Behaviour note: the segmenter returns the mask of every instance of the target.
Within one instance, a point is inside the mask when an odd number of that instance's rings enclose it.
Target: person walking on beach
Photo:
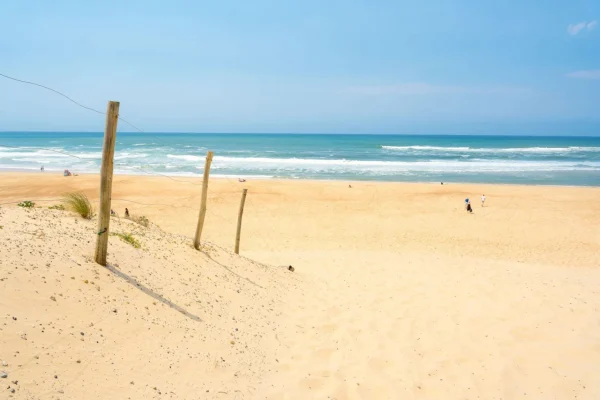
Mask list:
[[[474,212],[472,210],[471,202],[470,204],[469,198],[466,198],[465,201],[465,207],[466,211],[470,212],[470,213]]]
[[[41,168],[41,172],[44,172],[44,167],[42,164]]]
[[[485,194],[482,194],[481,201],[481,205],[483,208],[486,199]]]
[[[127,219],[130,215],[129,216],[129,212],[128,208],[125,208],[125,217],[127,217]]]

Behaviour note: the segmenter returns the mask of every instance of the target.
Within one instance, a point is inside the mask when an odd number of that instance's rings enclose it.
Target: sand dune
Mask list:
[[[596,378],[600,357],[600,292],[600,189],[593,188],[355,183],[270,181],[245,182],[249,189],[242,233],[242,258],[228,253],[232,249],[241,184],[227,180],[211,180],[205,238],[212,243],[203,254],[192,250],[188,236],[193,235],[200,193],[200,186],[158,178],[117,176],[114,185],[114,209],[147,216],[162,228],[147,229],[123,220],[113,220],[113,230],[133,232],[144,248],[136,250],[116,237],[110,239],[109,263],[115,267],[108,270],[91,263],[95,224],[64,212],[38,209],[29,212],[6,204],[0,210],[0,358],[8,363],[6,383],[19,379],[13,398],[73,398],[364,399],[548,399],[600,399],[600,381]],[[83,190],[96,200],[97,176],[64,177],[38,174],[0,174],[0,203],[30,199],[55,199],[67,190]],[[484,209],[476,202],[473,216],[461,209],[465,195],[477,200],[483,191],[489,199]],[[293,263],[294,273],[277,266]],[[48,206],[58,201],[38,202]]]
[[[285,269],[268,267],[230,254],[208,243],[200,253],[194,250],[189,239],[167,234],[156,228],[145,228],[129,221],[113,220],[113,231],[130,233],[141,241],[142,249],[137,249],[115,237],[110,238],[109,268],[100,267],[91,260],[96,227],[94,222],[78,219],[60,211],[0,209],[0,300],[2,324],[0,328],[0,357],[4,366],[0,367],[9,376],[2,381],[2,399],[15,388],[15,398],[175,398],[217,398],[251,393],[252,382],[275,365],[275,356],[278,345],[275,328],[280,315],[285,293],[294,290],[295,281]]]

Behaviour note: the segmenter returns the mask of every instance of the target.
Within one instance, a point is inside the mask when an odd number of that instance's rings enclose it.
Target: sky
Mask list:
[[[0,73],[49,86],[85,105],[104,111],[108,100],[121,101],[120,115],[144,131],[173,132],[360,133],[435,134],[527,134],[600,135],[600,0],[395,0],[303,0],[137,1],[63,1],[3,0],[0,9]],[[0,77],[0,131],[103,131],[104,117],[80,108],[53,93]],[[119,131],[134,130],[120,122]]]

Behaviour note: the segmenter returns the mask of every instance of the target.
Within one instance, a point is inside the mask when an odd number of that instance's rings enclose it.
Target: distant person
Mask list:
[[[130,216],[128,208],[125,208],[125,217],[129,217]]]
[[[71,172],[67,169],[65,169],[63,174],[66,178],[67,177],[72,175]]]
[[[486,198],[484,194],[482,194],[481,201],[481,205],[483,208]]]
[[[471,213],[473,212],[472,209],[471,204],[469,203],[467,203],[466,210]]]
[[[41,172],[44,172],[44,167],[42,164],[41,168]]]
[[[441,181],[441,185],[444,185],[443,181],[442,183]]]
[[[350,188],[352,188],[352,186],[350,185],[347,186]]]
[[[114,216],[116,215],[116,212],[112,209],[111,208],[110,213],[113,217]]]
[[[241,182],[246,182],[246,180],[242,178],[239,178],[238,181]]]
[[[465,208],[466,208],[470,205],[469,198],[466,198],[465,201]]]

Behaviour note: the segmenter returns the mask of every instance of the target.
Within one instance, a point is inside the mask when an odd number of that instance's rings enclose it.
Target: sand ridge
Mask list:
[[[250,394],[252,382],[275,364],[274,325],[282,313],[283,291],[291,292],[298,284],[285,269],[269,267],[234,255],[208,243],[203,243],[203,252],[194,251],[189,238],[168,234],[155,227],[146,228],[132,222],[113,218],[113,232],[129,232],[141,242],[142,248],[137,250],[114,235],[109,238],[110,247],[107,267],[101,267],[92,261],[96,222],[84,220],[67,212],[43,209],[1,208],[0,213],[0,294],[0,358],[5,365],[0,368],[9,375],[2,382],[4,395],[15,389],[15,398],[186,398],[220,398],[224,394]]]

